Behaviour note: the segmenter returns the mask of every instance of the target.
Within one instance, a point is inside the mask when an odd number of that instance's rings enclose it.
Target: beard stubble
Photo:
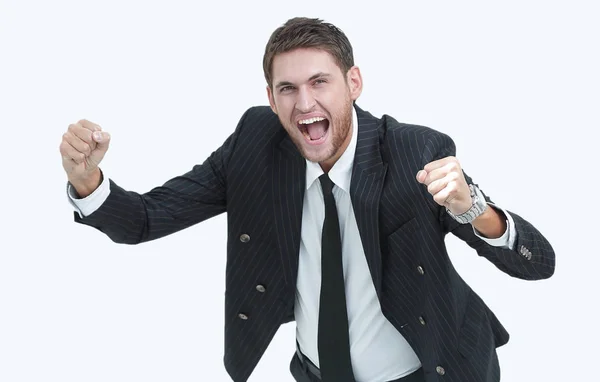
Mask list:
[[[349,135],[352,123],[352,110],[353,104],[349,96],[347,96],[342,110],[337,113],[330,113],[331,118],[328,129],[332,129],[329,146],[326,150],[318,155],[311,155],[305,148],[304,136],[295,132],[299,129],[291,122],[285,123],[279,118],[301,155],[307,160],[318,163],[323,162],[335,157],[337,155],[341,156],[340,150],[346,141],[350,139]],[[296,133],[290,134],[291,130]]]

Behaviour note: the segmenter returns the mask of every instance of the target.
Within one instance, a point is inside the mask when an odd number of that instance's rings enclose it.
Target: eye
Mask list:
[[[289,86],[284,86],[280,88],[280,93],[288,92],[292,90],[293,90],[293,86],[287,85]]]
[[[317,79],[316,81],[315,79],[315,84],[319,84],[326,83],[326,80],[322,79]]]

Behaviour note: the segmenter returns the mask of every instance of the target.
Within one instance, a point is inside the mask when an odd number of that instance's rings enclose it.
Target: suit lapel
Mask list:
[[[350,194],[361,239],[372,278],[378,295],[381,296],[382,271],[382,263],[379,236],[379,212],[380,198],[388,165],[383,162],[381,154],[379,131],[381,121],[356,106],[359,129],[350,189]]]
[[[306,175],[306,162],[282,127],[283,136],[279,144],[274,146],[274,158],[272,172],[272,193],[276,238],[286,284],[289,291],[295,291],[301,234],[301,226]]]

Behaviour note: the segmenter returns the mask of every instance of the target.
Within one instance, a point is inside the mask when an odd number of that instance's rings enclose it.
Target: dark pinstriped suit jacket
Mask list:
[[[548,241],[531,224],[512,212],[517,232],[515,251],[489,245],[474,235],[471,225],[460,225],[447,215],[444,208],[435,203],[425,186],[415,181],[416,173],[431,161],[455,154],[454,142],[446,135],[426,127],[400,123],[385,114],[380,120],[356,106],[359,124],[358,139],[350,193],[369,268],[384,315],[408,341],[422,362],[427,381],[466,382],[498,381],[501,376],[495,348],[507,343],[509,335],[486,304],[459,276],[450,262],[444,243],[446,233],[453,233],[508,275],[529,280],[547,278],[554,273],[554,252]],[[75,213],[75,221],[97,228],[118,243],[134,244],[157,239],[224,212],[228,213],[225,315],[225,368],[235,382],[247,380],[281,324],[292,320],[298,262],[303,198],[305,187],[305,162],[269,107],[253,107],[244,114],[232,135],[203,163],[143,195],[124,190],[110,179],[110,196],[96,212],[82,219]],[[517,250],[524,247],[530,251],[523,255]],[[256,285],[265,285],[266,291],[258,291]]]

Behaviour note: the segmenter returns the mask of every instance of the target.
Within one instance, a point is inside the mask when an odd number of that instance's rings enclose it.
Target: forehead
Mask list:
[[[338,66],[333,56],[325,50],[312,48],[299,48],[288,52],[278,54],[274,57],[272,67],[272,74],[273,82],[276,83],[281,81],[298,82],[306,80],[316,73],[322,72],[334,75],[341,74],[341,70]]]

